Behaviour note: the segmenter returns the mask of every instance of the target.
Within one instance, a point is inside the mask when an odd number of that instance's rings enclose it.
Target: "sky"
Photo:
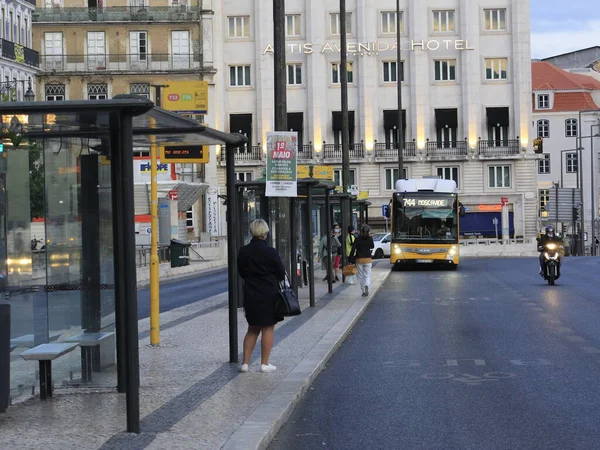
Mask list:
[[[532,57],[537,59],[560,54],[597,45],[600,46],[600,0],[531,0],[531,28],[532,34],[531,39]]]

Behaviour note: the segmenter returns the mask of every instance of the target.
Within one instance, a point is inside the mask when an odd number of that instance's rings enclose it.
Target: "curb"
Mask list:
[[[224,450],[265,450],[279,431],[289,418],[296,406],[310,386],[347,337],[381,287],[387,279],[392,270],[389,270],[383,278],[380,284],[365,300],[359,299],[354,302],[335,324],[268,396],[252,413],[246,420],[230,437],[220,449]],[[286,403],[284,409],[279,409],[282,403]],[[315,368],[314,360],[319,360]]]

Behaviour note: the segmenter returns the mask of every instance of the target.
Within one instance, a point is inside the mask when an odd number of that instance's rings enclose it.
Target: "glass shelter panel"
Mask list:
[[[44,343],[78,342],[81,346],[52,362],[52,375],[54,386],[100,386],[113,387],[117,385],[116,365],[114,271],[110,152],[108,139],[99,139],[106,131],[98,124],[108,124],[108,117],[94,112],[94,123],[87,124],[80,115],[74,114],[69,118],[63,117],[60,132],[52,135],[28,138],[26,133],[36,128],[34,117],[21,116],[8,120],[3,116],[3,150],[0,155],[0,288],[4,291],[0,303],[11,304],[11,396],[13,400],[24,394],[37,393],[39,382],[38,365],[33,361],[25,361],[20,356],[24,351]],[[83,333],[106,333],[104,339],[85,350],[80,341]],[[57,117],[52,114],[38,115],[39,129],[52,130]],[[95,130],[93,139],[69,136],[89,126]],[[10,132],[11,120],[14,130]]]

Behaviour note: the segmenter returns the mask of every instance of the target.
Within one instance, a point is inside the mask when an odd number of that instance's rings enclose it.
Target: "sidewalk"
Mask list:
[[[124,434],[125,416],[125,396],[110,390],[57,388],[53,400],[43,403],[36,398],[11,407],[6,414],[0,416],[0,447],[15,450],[36,448],[57,449],[234,449],[264,449],[290,414],[294,406],[348,333],[390,272],[388,264],[374,267],[370,298],[361,298],[359,287],[335,283],[333,294],[328,294],[326,283],[318,281],[315,288],[317,300],[316,308],[308,308],[308,288],[301,289],[303,312],[299,317],[287,319],[277,326],[271,362],[278,367],[277,373],[259,374],[259,345],[252,359],[250,373],[240,375],[235,364],[228,364],[227,293],[161,314],[161,346],[156,348],[149,345],[149,319],[140,321],[141,425],[141,435]],[[246,326],[243,311],[238,310],[240,352]]]

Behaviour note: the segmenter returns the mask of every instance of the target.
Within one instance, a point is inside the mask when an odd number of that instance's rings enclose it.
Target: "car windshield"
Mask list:
[[[413,198],[405,200],[399,197],[394,203],[395,207],[394,226],[394,238],[404,240],[436,243],[437,242],[457,242],[457,227],[456,212],[453,206],[453,198],[437,196],[436,198],[430,197]]]
[[[388,234],[384,233],[380,233],[378,234],[374,234],[372,237],[373,241],[376,242],[380,241]]]

